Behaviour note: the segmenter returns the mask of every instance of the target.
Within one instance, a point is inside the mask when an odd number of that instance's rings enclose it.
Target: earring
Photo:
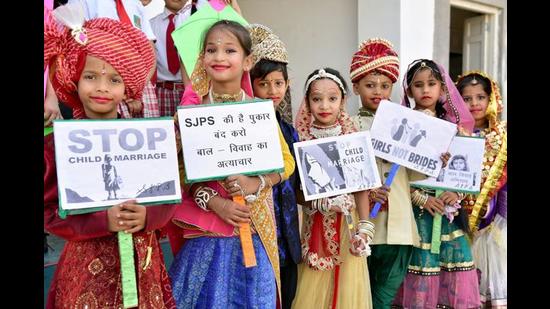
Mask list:
[[[194,69],[190,77],[192,83],[192,87],[195,92],[201,97],[205,96],[208,92],[209,86],[209,78],[201,60],[199,60],[196,64]]]

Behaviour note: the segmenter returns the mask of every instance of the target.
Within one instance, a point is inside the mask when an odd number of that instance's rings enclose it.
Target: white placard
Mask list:
[[[365,131],[350,134],[294,143],[294,147],[298,169],[304,194],[306,201],[369,189],[382,186],[371,143],[370,133]]]
[[[437,118],[383,99],[378,109],[371,130],[372,141],[375,154],[379,157],[425,174],[429,176],[437,176],[442,166],[441,154],[447,152],[452,139],[457,131],[457,125]]]
[[[482,165],[485,146],[485,138],[471,137],[455,136],[448,150],[452,155],[446,167],[441,169],[438,176],[419,181],[411,182],[411,185],[418,187],[427,187],[451,191],[456,191],[476,194],[480,192],[480,188]]]
[[[176,202],[181,200],[181,195],[173,118],[157,118],[155,119],[70,120],[54,121],[54,130],[55,148],[60,205],[65,210],[77,210],[114,205],[130,199],[136,199],[138,203],[149,203]]]
[[[177,107],[181,136],[185,169],[185,183],[224,179],[228,176],[238,174],[256,175],[283,171],[284,167],[277,122],[272,101],[257,101]]]

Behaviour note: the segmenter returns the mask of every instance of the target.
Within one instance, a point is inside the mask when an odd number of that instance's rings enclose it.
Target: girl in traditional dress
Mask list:
[[[477,268],[481,271],[480,291],[483,304],[488,308],[507,308],[507,140],[506,123],[499,120],[499,115],[502,109],[502,104],[499,89],[495,81],[481,71],[471,71],[458,78],[457,86],[475,121],[474,134],[485,138],[485,150],[483,162],[481,192],[476,196],[468,195],[463,203],[469,214],[469,227],[475,233],[472,248]]]
[[[178,308],[275,308],[280,299],[279,263],[278,248],[271,187],[287,179],[294,170],[295,163],[280,130],[279,135],[285,165],[284,172],[257,176],[233,175],[222,181],[213,181],[190,184],[183,183],[183,201],[176,211],[173,221],[180,229],[170,232],[170,236],[177,239],[173,242],[173,248],[177,253],[169,272],[173,286],[174,295]],[[190,79],[195,85],[186,87],[182,100],[182,105],[205,104],[248,100],[252,98],[250,83],[242,83],[250,79],[243,78],[252,67],[251,52],[251,40],[248,30],[236,22],[223,20],[214,24],[206,31],[198,64]],[[243,251],[238,233],[240,223],[250,223],[252,231],[252,243],[257,263],[254,267],[246,268],[243,262]],[[246,204],[235,203],[231,198],[237,195],[246,195]],[[177,133],[178,152],[184,142]],[[180,164],[181,174],[186,172]],[[204,99],[199,98],[199,94],[204,94]],[[185,237],[185,244],[180,245]],[[192,87],[200,93],[195,93]]]
[[[453,221],[464,194],[453,192],[444,192],[436,198],[434,190],[415,189],[411,194],[415,217],[420,236],[420,246],[415,246],[405,279],[393,303],[398,308],[478,308],[480,304],[478,281],[470,246],[466,237],[467,227],[465,223],[465,213],[460,209],[461,216]],[[441,66],[431,60],[419,59],[410,64],[404,80],[404,98],[402,104],[411,108],[409,97],[413,98],[415,103],[414,109],[459,125],[459,132],[468,133],[473,129],[473,119],[452,81]],[[432,248],[432,230],[436,213],[442,214],[441,223],[439,253],[431,253],[438,248]],[[438,245],[437,240],[433,245]]]
[[[143,308],[176,308],[156,232],[169,221],[174,209],[173,205],[146,207],[133,201],[127,201],[98,212],[60,217],[53,133],[44,138],[44,228],[49,232],[67,240],[60,257],[49,292],[46,308],[121,308],[123,304],[121,275],[117,232],[122,231],[133,234],[139,306]],[[83,13],[75,6],[61,6],[54,11],[55,17],[70,29],[49,18],[44,27],[44,66],[50,65],[52,85],[59,99],[89,119],[117,119],[117,106],[124,98],[139,99],[149,74],[155,62],[154,52],[144,34],[138,29],[107,18],[94,19],[84,23]]]
[[[368,254],[368,244],[374,236],[374,224],[368,220],[369,202],[367,190],[350,194],[344,194],[332,197],[318,199],[304,203],[304,224],[302,232],[302,255],[304,262],[298,266],[298,287],[292,308],[372,308],[368,272],[365,256]],[[329,68],[316,70],[309,75],[306,83],[304,99],[300,107],[295,124],[302,141],[347,134],[357,131],[350,117],[344,110],[347,91],[345,83],[339,72]],[[354,235],[350,237],[348,226],[342,213],[351,215],[357,225]]]

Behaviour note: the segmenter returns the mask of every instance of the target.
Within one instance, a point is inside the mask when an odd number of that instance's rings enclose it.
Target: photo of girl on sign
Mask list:
[[[331,163],[339,160],[340,158],[337,148],[336,142],[331,142],[308,146],[299,149],[300,155],[302,159],[301,165],[307,176],[305,180],[306,185],[306,189],[309,195],[323,193],[346,188],[342,167]]]
[[[116,167],[111,164],[112,160],[111,156],[106,154],[104,158],[104,164],[102,164],[102,168],[103,180],[105,185],[105,189],[108,193],[108,200],[117,199],[116,191],[120,189],[120,178],[117,173]],[[111,196],[114,195],[114,198]]]

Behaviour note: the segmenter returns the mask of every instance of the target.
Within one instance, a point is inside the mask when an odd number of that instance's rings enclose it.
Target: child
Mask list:
[[[175,114],[177,105],[180,101],[186,84],[189,84],[189,79],[185,71],[181,66],[181,62],[179,58],[170,33],[173,31],[190,16],[191,10],[191,4],[186,5],[185,1],[165,0],[165,7],[163,12],[151,19],[150,22],[153,33],[157,38],[155,42],[157,61],[157,73],[156,94],[158,99],[160,116],[172,116]],[[203,0],[204,4],[208,1]]]
[[[480,293],[484,306],[506,308],[507,304],[507,166],[507,140],[506,123],[499,120],[499,115],[502,109],[502,105],[499,88],[495,82],[482,72],[475,71],[466,73],[457,80],[457,87],[469,108],[475,121],[474,135],[485,137],[485,149],[483,165],[481,193],[476,196],[468,195],[464,202],[464,206],[470,215],[469,219],[470,229],[479,233],[475,233],[472,249],[477,268],[481,270]]]
[[[456,155],[454,156],[453,156],[449,164],[449,168],[450,170],[467,171],[469,170],[467,165],[467,161],[465,156],[461,155]]]
[[[420,236],[420,246],[414,248],[411,261],[408,267],[408,272],[394,302],[398,307],[411,308],[434,308],[438,307],[465,308],[478,308],[480,304],[478,281],[469,243],[465,236],[466,224],[460,220],[465,215],[461,209],[459,220],[449,221],[456,213],[463,195],[455,192],[444,192],[436,198],[434,190],[424,190],[418,189],[413,191],[411,195],[413,204],[419,207],[413,208]],[[442,67],[430,60],[420,59],[410,64],[404,80],[404,98],[402,104],[410,108],[409,96],[413,98],[415,103],[414,109],[425,113],[454,123],[459,126],[459,132],[471,132],[473,128],[473,120],[453,83]],[[433,216],[436,212],[442,214],[441,223],[441,241],[439,254],[431,253]]]
[[[370,190],[371,203],[381,202],[382,207],[377,216],[372,219],[377,229],[371,248],[372,253],[367,259],[369,268],[370,280],[373,303],[373,308],[389,308],[405,276],[412,253],[413,246],[419,246],[419,237],[411,203],[409,182],[427,178],[423,174],[404,168],[400,167],[394,179],[390,189],[385,186],[378,189]],[[379,38],[372,38],[362,43],[358,51],[354,54],[350,68],[350,76],[355,94],[360,96],[362,105],[357,116],[353,117],[356,126],[362,131],[370,130],[377,109],[381,100],[389,100],[393,84],[397,81],[399,74],[399,59],[390,42]],[[383,183],[393,164],[377,157],[377,165]]]
[[[104,17],[113,19],[132,25],[142,31],[150,41],[149,44],[154,47],[154,42],[156,38],[151,29],[149,19],[146,17],[145,10],[141,2],[134,0],[69,0],[68,3],[80,3],[84,9],[86,19],[99,18]],[[155,72],[155,66],[153,66],[147,77],[148,81],[144,86],[142,98],[133,99],[127,98],[117,107],[123,118],[132,118],[136,117],[141,118],[159,117],[159,110],[158,103],[153,84],[149,81]],[[80,118],[81,115],[73,113],[75,118]]]
[[[367,220],[369,208],[369,199],[366,190],[350,194],[344,194],[328,198],[323,198],[304,203],[304,225],[302,231],[302,256],[305,262],[298,266],[298,287],[292,308],[372,308],[368,272],[365,256],[368,252],[368,245],[374,236],[374,224]],[[309,75],[305,87],[305,95],[296,119],[295,126],[299,133],[300,141],[347,134],[357,131],[351,119],[344,109],[346,98],[346,85],[339,72],[330,68],[316,70]],[[357,225],[357,234],[350,240],[348,225],[342,216],[342,212],[351,213]]]
[[[287,179],[294,170],[294,161],[280,130],[279,134],[285,167],[283,173],[255,176],[233,175],[222,181],[213,181],[183,185],[184,202],[176,211],[173,222],[181,228],[175,236],[181,238],[188,238],[177,254],[169,271],[173,285],[174,297],[179,308],[275,308],[277,302],[280,303],[279,264],[275,220],[273,216],[272,193],[271,187]],[[207,95],[202,100],[202,104],[236,101],[242,101],[252,98],[241,87],[242,78],[252,68],[250,35],[244,27],[236,22],[221,20],[206,31],[199,63],[211,81]],[[237,228],[241,222],[251,224],[253,245],[257,263],[256,267],[244,268],[243,255]],[[197,95],[188,86],[182,100],[183,105],[200,103]],[[247,199],[247,203],[243,205],[233,202],[230,196],[243,195],[244,191],[257,197],[255,201]],[[186,142],[178,140],[178,150]],[[208,226],[204,226],[204,221],[208,221]],[[229,235],[225,232],[229,226]],[[209,222],[217,222],[215,226]],[[179,165],[184,174],[183,166]]]
[[[47,308],[73,307],[86,308],[122,308],[121,274],[116,232],[123,231],[133,233],[139,303],[143,307],[153,306],[175,308],[160,246],[157,240],[156,230],[162,227],[171,217],[175,208],[171,205],[145,207],[131,200],[111,207],[107,210],[85,214],[71,215],[62,220],[58,214],[58,194],[53,133],[44,138],[44,228],[49,232],[67,240],[56,269],[48,295]],[[52,85],[60,99],[89,119],[117,119],[117,106],[123,98],[140,98],[149,71],[154,64],[154,53],[143,33],[133,27],[105,18],[95,19],[85,22],[83,18],[76,25],[74,17],[78,15],[73,6],[64,6],[54,10],[58,19],[67,25],[67,16],[73,16],[70,23],[74,31],[53,22],[44,27],[44,65],[50,64]]]
[[[299,141],[297,133],[291,124],[291,108],[289,82],[287,70],[288,58],[286,49],[282,41],[267,27],[260,25],[249,25],[249,29],[253,43],[252,54],[255,64],[250,74],[255,96],[264,99],[271,99],[274,105],[278,122],[287,144],[293,157],[294,157],[293,143]],[[297,277],[297,264],[301,262],[301,249],[298,218],[298,212],[295,193],[298,183],[297,172],[294,172],[287,180],[273,187],[273,196],[277,233],[281,281],[282,309],[290,309],[296,291]]]

